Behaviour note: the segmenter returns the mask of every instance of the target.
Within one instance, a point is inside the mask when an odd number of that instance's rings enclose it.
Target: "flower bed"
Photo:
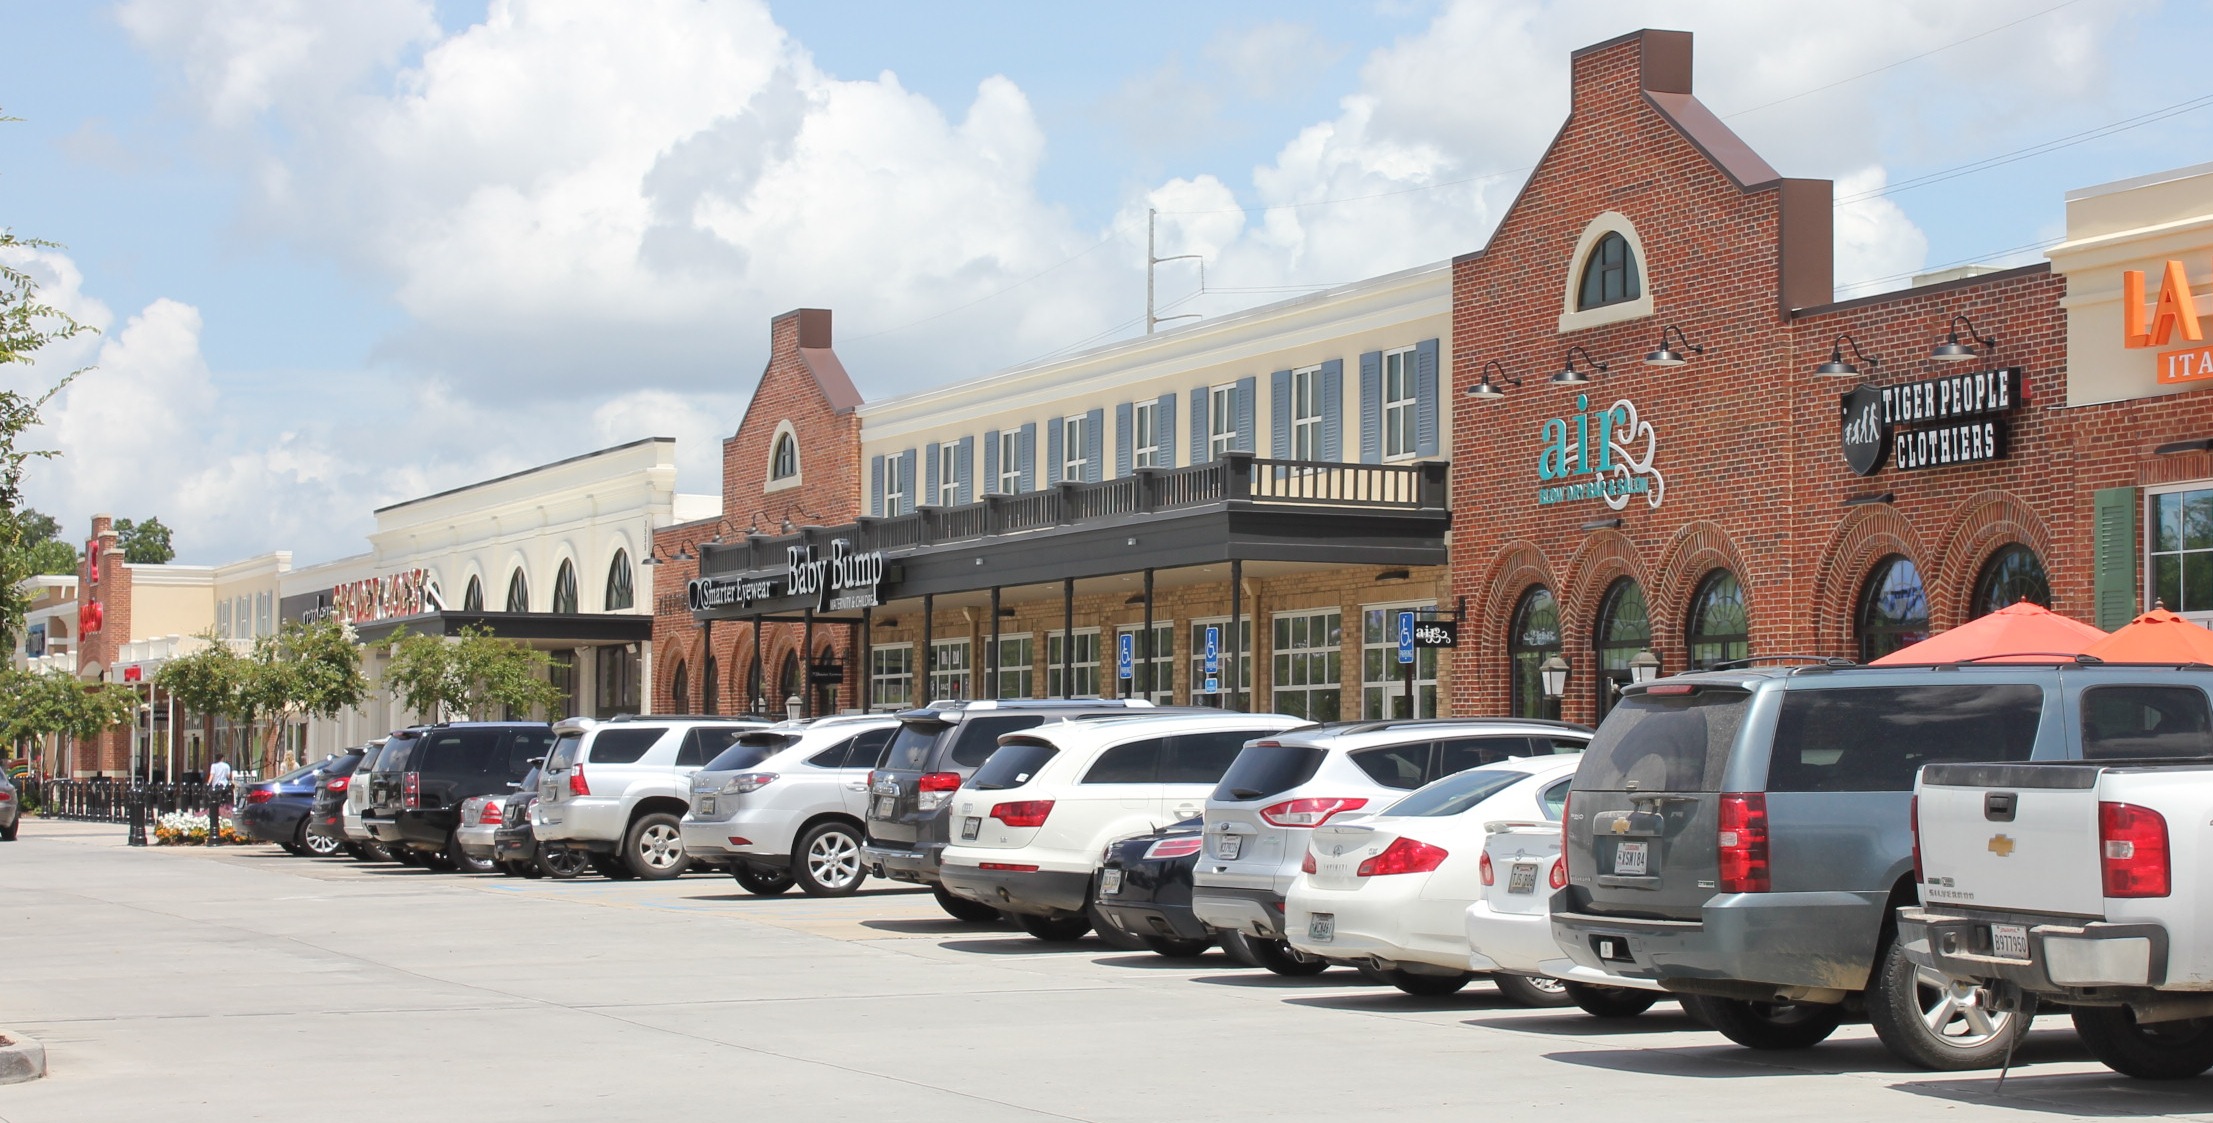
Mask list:
[[[158,845],[175,845],[206,844],[209,826],[207,815],[203,813],[175,812],[160,816],[153,825],[153,840]],[[231,823],[224,823],[221,829],[221,843],[244,843],[252,840],[239,833]]]

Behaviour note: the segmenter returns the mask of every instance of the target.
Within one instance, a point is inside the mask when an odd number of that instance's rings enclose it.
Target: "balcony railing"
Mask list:
[[[1212,462],[1178,469],[1139,469],[1128,476],[1092,483],[1066,483],[1035,493],[988,496],[980,502],[951,507],[929,507],[890,517],[862,518],[852,527],[807,527],[794,536],[749,536],[738,542],[708,547],[713,564],[702,565],[705,573],[733,573],[783,565],[787,547],[811,543],[823,548],[831,538],[850,538],[854,551],[897,550],[1048,529],[1088,521],[1144,515],[1233,503],[1371,510],[1446,511],[1448,463],[1431,461],[1399,466],[1263,459],[1245,453],[1229,453]]]

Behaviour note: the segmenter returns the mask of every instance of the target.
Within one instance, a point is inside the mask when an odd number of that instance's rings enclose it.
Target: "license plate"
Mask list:
[[[2030,960],[2027,927],[2022,925],[1992,924],[1990,928],[1993,952],[1996,957],[2021,960]]]
[[[1614,874],[1625,876],[1642,876],[1648,873],[1648,843],[1640,841],[1624,841],[1617,843],[1614,856]]]
[[[980,817],[965,817],[962,822],[961,839],[965,841],[972,841],[978,838],[982,821]]]
[[[1309,924],[1309,940],[1320,943],[1332,942],[1334,935],[1334,913],[1315,913],[1310,915]]]
[[[1226,861],[1236,860],[1241,852],[1242,837],[1234,834],[1216,835],[1213,841],[1213,852],[1216,859]]]
[[[879,796],[875,801],[872,817],[879,819],[890,820],[896,817],[897,800],[895,796]]]
[[[701,816],[710,816],[716,813],[716,799],[712,796],[701,796],[696,800],[695,813]]]
[[[1511,873],[1508,889],[1509,893],[1522,894],[1533,893],[1536,880],[1537,865],[1531,863],[1515,863]]]
[[[1109,868],[1102,871],[1100,890],[1102,895],[1111,894],[1118,894],[1123,882],[1124,871],[1117,868]]]

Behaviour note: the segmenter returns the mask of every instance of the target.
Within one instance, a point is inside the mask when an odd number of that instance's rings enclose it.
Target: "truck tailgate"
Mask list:
[[[1946,764],[1925,766],[1916,785],[1916,822],[1922,874],[1921,896],[1926,905],[2096,917],[2105,911],[2099,845],[2098,767],[2056,762],[2043,764]]]

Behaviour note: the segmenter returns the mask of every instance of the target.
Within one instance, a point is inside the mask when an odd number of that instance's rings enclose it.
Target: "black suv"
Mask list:
[[[1148,715],[1165,711],[1143,700],[1072,699],[941,702],[897,715],[902,723],[870,775],[863,857],[873,876],[932,886],[941,907],[956,918],[980,923],[998,919],[998,912],[989,906],[952,895],[940,885],[939,865],[950,835],[943,809],[954,792],[997,749],[999,736],[1071,717]]]
[[[470,722],[422,726],[394,732],[369,777],[369,797],[363,816],[364,826],[374,838],[392,850],[408,849],[428,856],[438,868],[459,868],[461,851],[455,835],[462,802],[473,796],[511,793],[531,768],[533,759],[547,756],[554,740],[550,725],[533,722]]]

